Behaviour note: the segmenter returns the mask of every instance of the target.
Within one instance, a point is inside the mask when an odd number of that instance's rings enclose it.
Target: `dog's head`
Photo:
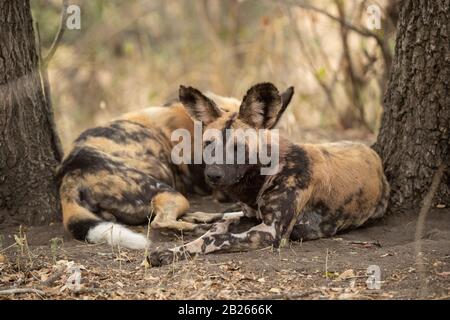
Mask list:
[[[198,90],[191,87],[180,87],[179,98],[193,119],[202,123],[203,127],[203,156],[205,164],[205,178],[208,183],[217,188],[225,188],[235,184],[252,168],[263,165],[272,165],[266,161],[262,161],[261,147],[263,143],[265,150],[273,156],[273,152],[270,151],[271,143],[266,142],[276,135],[269,130],[275,126],[291,100],[294,91],[292,86],[281,95],[277,88],[272,83],[261,83],[251,87],[243,98],[238,112],[224,112],[221,107]]]

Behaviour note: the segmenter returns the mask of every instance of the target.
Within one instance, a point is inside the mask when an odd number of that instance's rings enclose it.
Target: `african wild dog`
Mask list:
[[[146,237],[130,230],[117,222],[128,225],[146,224],[149,216],[153,219],[150,227],[195,231],[198,226],[195,222],[210,222],[221,218],[222,214],[210,215],[202,213],[186,213],[190,205],[184,194],[191,193],[208,194],[211,190],[204,180],[203,165],[196,164],[188,165],[184,164],[174,165],[171,160],[171,152],[174,142],[170,141],[172,130],[183,128],[192,132],[194,124],[181,103],[175,101],[162,107],[153,107],[137,112],[127,114],[103,126],[88,129],[78,137],[59,168],[57,175],[62,206],[64,226],[75,238],[93,243],[103,242],[133,249],[145,248],[148,244]],[[238,110],[241,101],[231,98],[226,98],[211,93],[207,95],[219,106],[221,114]],[[289,88],[283,95],[283,109],[288,106],[294,90]],[[181,216],[186,221],[177,221]]]
[[[280,136],[276,146],[267,139],[268,148],[273,150],[278,147],[279,153],[279,167],[274,175],[260,175],[261,164],[211,164],[205,166],[206,180],[214,187],[222,191],[243,204],[243,213],[232,218],[223,219],[212,226],[210,230],[199,238],[182,246],[167,250],[162,250],[151,253],[147,260],[154,266],[165,264],[195,254],[205,254],[218,251],[226,252],[248,250],[272,245],[278,247],[283,245],[289,240],[308,240],[332,236],[342,230],[358,227],[370,219],[379,218],[384,214],[389,196],[389,186],[384,175],[380,158],[372,149],[360,143],[344,142],[321,144],[294,144]],[[181,101],[193,118],[202,121],[206,129],[216,128],[222,132],[223,155],[235,148],[236,136],[226,134],[227,129],[258,129],[268,136],[276,133],[269,129],[276,119],[281,107],[281,98],[275,86],[269,83],[262,83],[252,87],[245,96],[238,112],[225,113],[215,110],[213,102],[195,89],[183,89],[180,95]],[[253,218],[258,223],[246,231],[242,231],[243,223],[248,218]],[[258,152],[254,145],[250,145],[247,139],[244,143],[247,160],[251,152]],[[203,141],[207,145],[218,142],[214,141]]]

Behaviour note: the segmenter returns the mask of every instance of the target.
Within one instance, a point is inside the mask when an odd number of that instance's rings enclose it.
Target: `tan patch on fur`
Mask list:
[[[178,218],[184,214],[188,210],[189,206],[189,202],[185,197],[178,193],[170,192],[162,192],[155,196],[152,201],[153,214],[155,217],[151,224],[152,228],[168,228],[178,230],[194,230],[197,225],[189,222],[178,221]]]
[[[381,160],[377,154],[367,146],[359,143],[345,142],[340,143],[334,143],[314,145],[307,144],[301,145],[307,152],[312,164],[312,183],[314,187],[313,197],[315,201],[324,201],[330,208],[335,209],[344,206],[346,213],[351,214],[355,220],[361,219],[365,221],[371,213],[371,208],[375,208],[382,195],[381,180],[380,172],[383,173]]]
[[[291,188],[292,188],[296,186],[296,180],[294,176],[291,176],[287,178],[285,182],[285,186]]]
[[[100,220],[97,216],[92,213],[85,208],[77,204],[76,202],[72,201],[63,200],[61,201],[63,216],[63,223],[66,228],[67,228],[69,222],[71,222],[79,220],[89,219]]]

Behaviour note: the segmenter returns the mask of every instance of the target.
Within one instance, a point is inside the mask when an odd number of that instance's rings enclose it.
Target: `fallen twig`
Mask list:
[[[42,285],[47,287],[52,286],[52,284],[56,281],[61,278],[65,271],[65,268],[58,268],[54,273],[45,280],[41,282]]]
[[[354,240],[356,241],[349,241],[350,244],[355,244],[367,246],[368,245],[372,245],[378,247],[382,247],[381,243],[378,240],[374,241],[360,241]]]
[[[275,300],[279,299],[288,300],[298,299],[306,297],[316,293],[322,293],[322,291],[320,290],[310,290],[312,291],[301,292],[303,293],[285,294],[280,294],[268,296],[260,297],[262,298],[257,298],[257,300]]]
[[[1,250],[0,249],[0,253],[6,252],[7,250],[13,247],[17,246],[17,242],[16,242],[11,245]]]
[[[45,295],[45,292],[37,289],[31,288],[12,288],[14,289],[10,289],[2,290],[0,291],[0,295],[12,295],[17,294],[32,293],[40,295]]]

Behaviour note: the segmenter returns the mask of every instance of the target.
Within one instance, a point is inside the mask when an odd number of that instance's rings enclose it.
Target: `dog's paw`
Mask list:
[[[175,262],[176,258],[176,256],[173,251],[167,250],[160,250],[150,253],[148,257],[147,255],[147,260],[149,264],[153,267],[157,267],[169,264]]]

